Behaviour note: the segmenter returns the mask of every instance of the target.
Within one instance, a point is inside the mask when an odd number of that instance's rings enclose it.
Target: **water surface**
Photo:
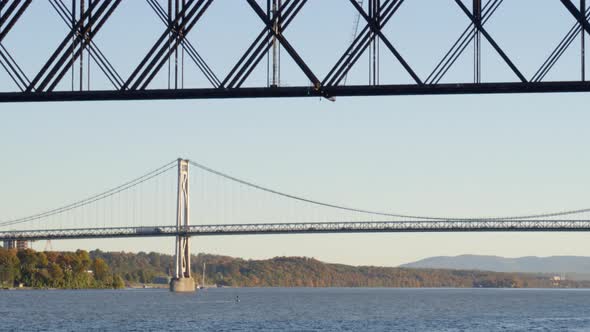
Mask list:
[[[299,288],[288,289],[276,288],[259,289],[226,288],[205,290],[194,294],[175,294],[165,290],[150,289],[132,290],[64,290],[0,291],[0,330],[41,330],[45,331],[116,330],[177,330],[234,331],[248,330],[269,331],[376,331],[382,330],[477,331],[501,330],[508,331],[553,331],[557,330],[590,331],[590,290],[482,289],[361,289],[339,288],[321,289]]]

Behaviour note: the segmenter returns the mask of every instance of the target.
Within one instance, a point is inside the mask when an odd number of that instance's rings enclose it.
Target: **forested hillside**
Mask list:
[[[192,257],[193,275],[197,283],[201,283],[202,267],[206,264],[206,284],[242,287],[539,287],[590,287],[590,281],[553,281],[547,275],[460,270],[397,268],[364,266],[358,267],[336,264],[327,264],[311,258],[293,257],[278,257],[266,260],[247,260],[222,256],[200,254]],[[156,277],[167,277],[173,266],[173,256],[156,253],[133,253],[90,251],[79,250],[75,252],[45,252],[6,250],[0,248],[0,286],[11,287],[16,284],[22,284],[29,287],[76,288],[114,288],[137,284],[152,283]]]
[[[201,282],[203,263],[206,263],[206,284],[247,287],[407,287],[570,287],[590,287],[590,282],[562,281],[557,285],[546,276],[533,274],[488,272],[482,271],[422,269],[377,267],[358,267],[336,264],[327,264],[311,258],[289,257],[278,257],[266,260],[246,260],[223,256],[201,254],[192,257],[192,265],[193,275],[197,282]],[[128,282],[149,283],[157,276],[166,276],[173,267],[173,258],[169,255],[154,253],[107,253],[96,250],[90,252],[91,259],[102,258],[111,268],[113,272],[120,275]]]

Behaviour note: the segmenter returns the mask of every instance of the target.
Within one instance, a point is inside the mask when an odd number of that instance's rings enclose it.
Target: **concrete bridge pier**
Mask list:
[[[183,292],[195,292],[196,290],[195,283],[192,277],[187,278],[173,279],[172,278],[170,285],[170,291],[182,293]]]

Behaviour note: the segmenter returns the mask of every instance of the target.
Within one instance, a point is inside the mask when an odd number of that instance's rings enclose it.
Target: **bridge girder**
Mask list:
[[[302,0],[281,0],[277,9],[273,11],[268,0],[266,10],[255,0],[244,0],[263,24],[263,29],[233,66],[227,65],[229,72],[222,81],[189,40],[188,34],[216,0],[186,0],[181,2],[168,0],[168,9],[164,8],[155,0],[145,0],[165,26],[165,30],[127,78],[123,78],[94,43],[93,38],[108,21],[121,1],[117,0],[72,0],[72,8],[68,10],[62,0],[49,1],[66,23],[71,22],[70,31],[30,82],[1,43],[6,35],[24,15],[32,0],[0,0],[0,64],[9,74],[21,91],[0,91],[0,102],[29,102],[119,100],[254,98],[277,97],[324,97],[329,98],[351,96],[463,94],[577,92],[590,92],[590,85],[585,79],[585,53],[583,41],[581,50],[582,74],[579,81],[543,81],[546,75],[570,45],[575,36],[590,33],[590,11],[583,0],[578,7],[570,0],[560,0],[564,10],[574,21],[573,33],[568,33],[534,75],[528,78],[489,31],[486,24],[504,0],[451,0],[468,21],[466,30],[444,56],[428,77],[420,77],[412,62],[392,41],[391,36],[387,36],[384,28],[394,15],[401,15],[399,9],[406,0],[369,0],[365,8],[354,0],[347,2],[366,24],[322,80],[317,76],[318,68],[314,68],[296,51],[298,45],[289,40],[283,33],[300,14],[304,5],[314,1]],[[253,70],[274,45],[280,45],[309,80],[308,85],[291,87],[272,85],[253,87],[243,87],[244,82],[251,76]],[[362,55],[377,43],[382,43],[404,69],[415,84],[380,84],[379,79],[379,60],[373,53],[372,78],[367,85],[345,85],[346,77]],[[73,74],[71,91],[56,90],[68,70],[82,57],[85,50],[113,84],[113,90],[97,90],[83,87],[82,81],[83,67],[80,62],[80,88],[74,88]],[[516,81],[481,82],[481,56],[480,35],[489,43],[495,52],[514,74]],[[475,66],[473,83],[459,82],[439,83],[470,43],[474,43]],[[213,87],[184,88],[179,82],[178,50],[184,49]],[[166,89],[151,88],[152,81],[170,58],[174,58],[173,84]],[[470,1],[473,5],[471,10],[465,5]]]
[[[447,232],[590,232],[590,220],[558,220],[546,219],[516,220],[477,219],[465,220],[457,220],[444,220],[424,221],[348,222],[298,223],[223,224],[215,225],[194,225],[184,226],[180,229],[176,226],[139,226],[104,228],[59,229],[43,230],[0,231],[0,240],[32,240],[65,239],[114,238],[159,237],[181,237],[253,235],[302,234],[349,233],[418,233]]]

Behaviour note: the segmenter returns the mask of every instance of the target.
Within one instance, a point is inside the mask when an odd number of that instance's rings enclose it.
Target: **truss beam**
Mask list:
[[[94,41],[88,38],[88,33],[84,36],[82,29],[77,33],[82,36],[88,42],[87,47],[88,48],[90,57],[96,62],[98,66],[107,78],[116,89],[120,89],[124,83],[123,80],[111,63],[100,49],[94,42]],[[49,0],[52,6],[67,26],[70,27],[71,22],[75,22],[74,14],[63,2],[63,0]],[[88,32],[90,32],[90,28]]]
[[[407,62],[392,44],[386,36],[382,33],[381,28],[382,28],[379,23],[379,16],[371,18],[358,3],[354,0],[349,0],[352,4],[368,24],[373,33],[377,35],[379,38],[402,65],[404,68],[416,82],[418,85],[424,84]]]
[[[527,80],[524,76],[502,49],[491,36],[483,26],[481,20],[475,17],[460,0],[454,0],[464,13],[471,21],[475,26],[478,32],[484,35],[484,36],[490,44],[522,82],[527,82]]]
[[[585,33],[582,27],[579,23],[575,23],[573,26],[555,48],[539,69],[537,71],[531,80],[531,81],[535,82],[539,82],[543,80],[560,58],[570,46],[575,39],[577,35],[581,33]],[[590,9],[585,11],[585,17],[587,21],[590,17]]]
[[[576,19],[582,26],[584,30],[588,33],[590,33],[590,24],[586,18],[586,16],[570,1],[572,0],[561,0],[562,3],[566,8]]]
[[[123,90],[127,89],[132,90],[145,90],[150,83],[164,65],[167,60],[178,47],[182,40],[184,39],[214,0],[189,0],[175,16],[170,21],[168,26],[144,58],[136,68],[123,86]]]
[[[189,56],[194,63],[199,69],[210,83],[211,83],[213,87],[220,87],[221,83],[220,81],[211,68],[199,53],[189,39],[183,37],[180,41],[182,48]],[[154,11],[158,17],[164,24],[168,24],[166,13],[164,9],[156,0],[146,0],[147,2]]]
[[[28,87],[26,92],[39,91],[51,92],[61,80],[65,74],[73,64],[77,60],[93,38],[97,34],[104,24],[121,2],[121,0],[104,0],[103,2],[95,1],[90,4],[81,17],[73,26],[71,30],[54,52]]]
[[[477,34],[473,22],[471,22],[439,62],[435,68],[425,80],[425,84],[437,84],[439,83],[472,41],[475,39]],[[481,12],[481,22],[482,26],[487,22],[503,2],[503,0],[493,0],[486,3]]]
[[[275,21],[269,19],[262,8],[258,4],[255,0],[247,0],[248,3],[256,13],[259,17],[266,25],[266,29],[272,33],[279,41],[286,51],[304,73],[313,85],[315,89],[319,90],[321,83],[317,77],[312,71],[290,43],[283,35],[281,31],[277,31],[273,28]],[[294,2],[300,2],[304,4],[308,0],[294,0]]]
[[[264,25],[243,53],[235,54],[237,62],[228,64],[208,62],[202,54],[206,51],[186,38],[188,34],[194,35],[195,26],[203,17],[215,0],[146,0],[143,4],[149,5],[164,26],[149,50],[140,56],[137,64],[123,78],[95,42],[98,33],[122,1],[118,0],[72,0],[72,7],[66,0],[49,0],[45,2],[35,2],[31,0],[0,0],[0,65],[16,85],[13,91],[0,91],[0,103],[9,102],[180,99],[294,97],[317,97],[330,98],[350,96],[466,94],[515,93],[584,92],[590,91],[586,80],[585,35],[590,32],[590,9],[586,5],[586,0],[560,0],[564,10],[570,13],[576,22],[555,48],[548,48],[549,56],[529,75],[521,71],[505,49],[492,37],[489,21],[505,0],[447,0],[449,6],[458,6],[468,20],[467,27],[436,64],[435,68],[422,76],[421,70],[405,49],[399,36],[404,29],[396,30],[395,36],[386,36],[386,25],[403,14],[400,9],[406,0],[344,1],[363,23],[358,35],[355,28],[352,40],[327,68],[314,68],[303,58],[304,49],[285,34],[304,10],[322,0],[242,0]],[[8,48],[2,43],[30,4],[50,4],[70,29],[38,71],[29,80],[27,68],[18,66],[19,59],[11,55]],[[547,81],[546,77],[565,52],[580,37],[580,80]],[[487,66],[482,61],[482,41],[489,45],[511,71],[506,79],[495,82],[483,80],[481,73]],[[393,55],[392,62],[401,64],[412,83],[395,83],[403,80],[396,78],[386,85],[380,82],[381,69],[391,67],[382,65],[379,59],[381,47]],[[473,79],[450,81],[444,77],[470,45],[473,45]],[[88,65],[95,63],[114,87],[104,90],[90,89],[89,68],[87,75],[87,90],[83,92],[84,52],[88,54]],[[287,54],[306,77],[305,82],[294,86],[287,75],[280,76],[280,54]],[[185,53],[208,81],[203,87],[185,88],[184,57]],[[369,55],[369,84],[345,85],[352,69],[365,55]],[[246,82],[265,57],[269,56],[267,84],[244,87]],[[153,82],[168,62],[168,88],[161,88]],[[80,91],[74,91],[75,63],[80,60]],[[62,87],[66,73],[72,71],[72,90]],[[330,38],[317,29],[304,38],[315,39]],[[227,75],[218,77],[212,68],[228,68]],[[273,60],[272,82],[270,78],[270,56]],[[320,80],[316,73],[328,73]],[[528,61],[521,54],[517,61]],[[108,40],[101,40],[101,46],[105,47]],[[216,55],[207,54],[209,60]],[[429,5],[419,10],[429,10]]]
[[[0,231],[0,240],[30,240],[63,239],[116,238],[151,237],[183,237],[187,239],[192,236],[262,235],[293,234],[359,233],[421,233],[444,232],[590,232],[590,220],[553,220],[549,219],[531,220],[475,220],[409,221],[387,222],[335,222],[313,223],[286,223],[211,225],[194,225],[188,226],[181,231],[177,231],[177,226],[152,226],[130,227],[71,229]]]
[[[267,25],[259,34],[229,73],[221,84],[222,87],[229,88],[239,88],[249,76],[272,46],[273,31],[275,25],[280,18],[279,32],[282,34],[305,4],[308,0],[286,0],[278,9],[276,15],[270,19],[271,26],[270,30]]]
[[[349,72],[369,46],[375,39],[377,35],[373,33],[369,24],[367,23],[335,65],[332,68],[323,81],[323,85],[328,86],[337,86],[343,81]],[[381,29],[384,27],[397,11],[403,2],[405,0],[395,0],[393,1],[385,2],[378,10],[378,19]]]
[[[30,82],[23,70],[21,68],[2,43],[3,40],[13,27],[31,3],[33,0],[14,0],[8,7],[5,12],[1,12],[8,3],[8,0],[0,1],[0,66],[3,67],[13,81],[21,91],[24,91]]]

